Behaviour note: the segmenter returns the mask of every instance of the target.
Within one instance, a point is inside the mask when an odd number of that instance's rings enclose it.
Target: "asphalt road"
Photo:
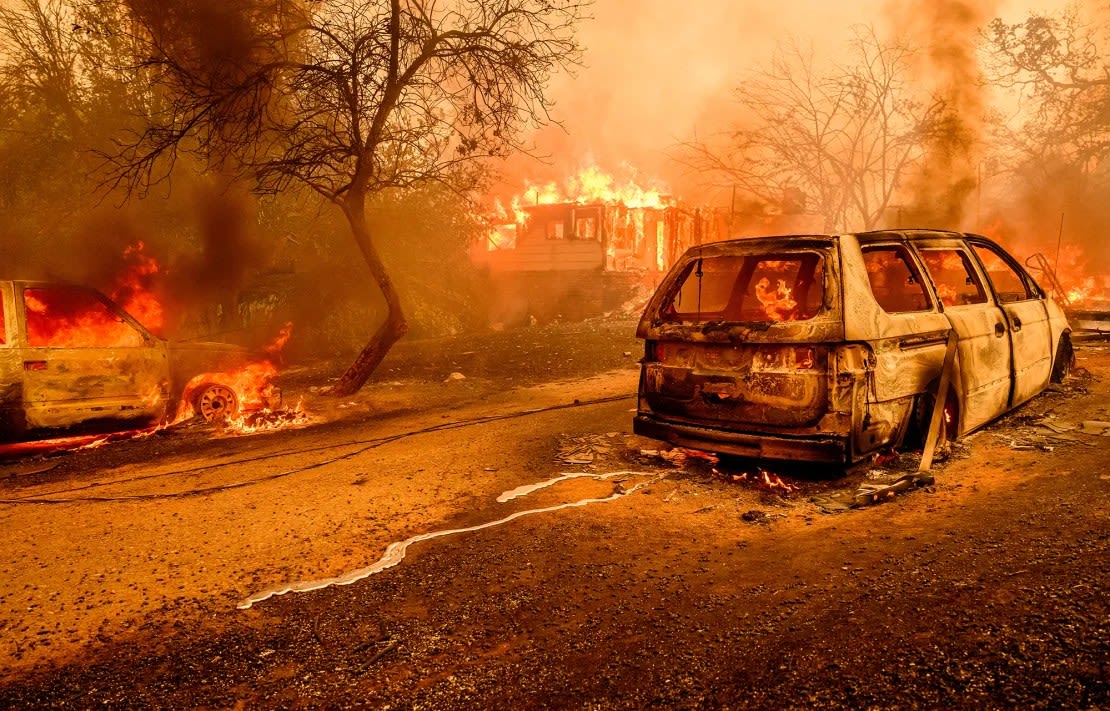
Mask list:
[[[936,469],[936,483],[878,505],[845,511],[829,504],[869,481],[897,473],[865,467],[839,479],[808,470],[777,471],[796,491],[767,487],[751,463],[669,462],[650,452],[658,444],[629,435],[635,371],[628,365],[593,376],[513,387],[473,377],[461,384],[383,384],[345,406],[343,420],[291,433],[231,439],[201,428],[56,459],[9,464],[0,473],[0,525],[5,553],[0,570],[1,707],[324,708],[718,707],[741,708],[1105,708],[1110,706],[1110,620],[1107,589],[1110,548],[1110,437],[1073,428],[1087,421],[1110,420],[1110,352],[1089,348],[1079,354],[1087,374],[972,437]]]

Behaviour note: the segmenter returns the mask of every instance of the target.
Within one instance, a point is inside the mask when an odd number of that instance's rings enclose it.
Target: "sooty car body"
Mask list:
[[[152,335],[142,324],[99,291],[79,286],[27,281],[0,281],[0,439],[18,439],[40,432],[64,430],[80,426],[101,425],[105,428],[160,422],[176,416],[180,402],[209,419],[270,402],[244,399],[226,375],[254,360],[247,350],[230,344],[210,343],[172,343]]]
[[[945,404],[946,436],[956,437],[976,429],[1041,392],[1053,377],[1061,378],[1072,362],[1068,323],[1063,313],[1014,258],[992,241],[979,235],[933,230],[899,230],[849,234],[738,239],[692,247],[675,263],[646,307],[637,331],[645,342],[634,431],[677,444],[751,457],[849,463],[919,434],[937,391],[949,333],[957,338],[953,384]]]

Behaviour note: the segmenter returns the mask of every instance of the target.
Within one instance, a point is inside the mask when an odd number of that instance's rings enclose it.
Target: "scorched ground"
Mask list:
[[[845,510],[834,505],[884,473],[869,464],[839,479],[811,470],[777,472],[798,491],[767,487],[742,463],[658,456],[659,444],[629,434],[637,375],[631,322],[594,320],[397,353],[362,396],[334,404],[327,424],[248,438],[223,437],[207,425],[60,457],[9,462],[0,469],[0,514],[5,553],[0,572],[0,653],[5,661],[0,706],[24,707],[497,707],[935,707],[1096,708],[1110,705],[1107,564],[1110,559],[1110,439],[1084,423],[1110,420],[1110,351],[1099,345],[1079,350],[1080,374],[964,442],[936,471],[936,486],[904,493],[881,505]],[[430,532],[474,527],[505,519],[503,524],[413,543],[400,563],[351,583],[269,597],[240,610],[259,594],[337,577],[374,565],[392,543]],[[586,474],[531,491],[523,488],[566,473]]]

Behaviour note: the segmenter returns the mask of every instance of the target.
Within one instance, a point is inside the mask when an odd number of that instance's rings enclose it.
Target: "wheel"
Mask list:
[[[238,411],[238,402],[235,392],[230,388],[221,384],[206,384],[199,388],[194,400],[196,413],[202,417],[206,422],[222,421],[229,417],[234,416]]]
[[[22,440],[25,436],[27,430],[25,417],[21,400],[8,407],[0,408],[0,442],[13,442]]]
[[[935,391],[938,384],[934,382],[927,391],[917,396],[910,425],[904,440],[905,446],[915,449],[923,448],[926,442],[930,422],[936,398]],[[956,439],[958,431],[958,401],[950,386],[943,413],[944,419],[941,426],[937,443],[938,450],[943,445]]]
[[[1070,375],[1075,365],[1075,357],[1069,334],[1065,333],[1061,337],[1054,362],[1051,377],[1052,383],[1061,383],[1064,379]]]

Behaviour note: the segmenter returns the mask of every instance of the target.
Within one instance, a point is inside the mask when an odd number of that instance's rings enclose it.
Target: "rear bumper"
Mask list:
[[[843,464],[848,462],[849,443],[847,438],[803,436],[784,436],[742,433],[724,429],[662,419],[649,414],[638,413],[633,422],[633,431],[637,434],[668,442],[675,445],[707,450],[715,453],[754,458],[812,462],[832,464]]]

